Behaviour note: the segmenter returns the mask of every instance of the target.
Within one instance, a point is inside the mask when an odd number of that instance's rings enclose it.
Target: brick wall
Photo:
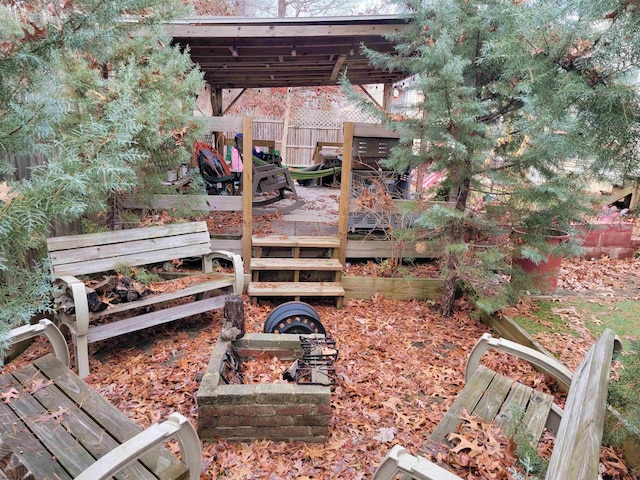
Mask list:
[[[198,393],[198,432],[201,438],[208,439],[223,438],[240,441],[252,441],[256,439],[270,439],[276,441],[324,442],[327,438],[331,409],[330,403],[331,395],[330,387],[311,385],[298,385],[294,383],[260,384],[221,384],[219,372],[223,357],[230,343],[219,339],[216,344]],[[252,356],[266,351],[282,359],[295,359],[300,353],[299,335],[248,334],[233,343],[240,356]]]

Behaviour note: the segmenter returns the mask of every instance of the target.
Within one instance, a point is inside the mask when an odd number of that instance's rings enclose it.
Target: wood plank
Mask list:
[[[429,437],[429,440],[436,443],[446,443],[448,434],[455,431],[458,426],[462,423],[459,417],[463,410],[471,412],[482,397],[486,389],[493,379],[495,372],[481,365],[480,365],[472,377],[455,399],[450,408]]]
[[[78,405],[82,406],[83,410],[97,423],[103,427],[118,443],[123,443],[140,432],[141,428],[136,425],[122,412],[109,403],[96,391],[91,388],[81,379],[52,355],[47,355],[34,361],[34,364],[46,378],[55,380],[55,384],[60,391]],[[139,460],[160,479],[181,478],[187,471],[186,466],[163,448],[159,447],[145,455]]]
[[[337,259],[325,258],[253,258],[251,261],[251,267],[252,271],[260,270],[261,271],[275,270],[294,271],[342,271],[342,266]]]
[[[85,448],[96,460],[120,445],[107,432],[84,412],[60,390],[53,384],[35,391],[32,395],[47,411],[56,412],[62,407],[69,413],[63,415],[59,425],[73,436],[78,444]],[[30,391],[34,383],[40,381],[45,385],[47,379],[32,365],[28,365],[13,372],[13,376],[19,381],[26,391]],[[142,479],[155,480],[156,477],[140,464],[136,462],[123,469],[115,476],[119,479],[136,478]]]
[[[187,246],[204,245],[204,249],[205,253],[210,246],[210,238],[208,232],[195,232],[197,233],[174,236],[167,236],[158,238],[132,241],[113,242],[105,245],[97,243],[95,245],[52,252],[49,256],[54,267],[65,264],[99,260],[104,258],[119,257],[150,252],[165,251],[175,248]],[[162,255],[167,257],[167,252]]]
[[[247,187],[253,185],[253,168],[244,168],[242,174],[242,183],[246,188],[242,194],[243,204],[242,213],[243,217],[242,228],[242,257],[244,261],[244,266],[245,274],[250,272],[251,246],[251,238],[253,230],[253,190]],[[242,123],[242,131],[243,135],[242,144],[242,148],[244,152],[251,152],[253,143],[253,126],[251,118],[243,118]],[[252,161],[246,162],[252,165]]]
[[[346,258],[391,258],[398,255],[391,241],[383,240],[357,239],[350,238],[346,242]],[[420,251],[416,250],[416,242],[412,242],[405,245],[402,254],[404,258],[441,258],[443,250],[443,245],[433,244],[430,242],[426,243],[424,252],[420,247]]]
[[[269,235],[265,236],[252,236],[252,242],[253,246],[259,247],[274,246],[291,247],[310,248],[314,247],[321,248],[339,248],[340,244],[339,239],[334,236],[300,236],[278,235]]]
[[[190,316],[200,314],[215,309],[223,308],[225,295],[218,296],[163,309],[134,317],[121,320],[97,326],[90,327],[87,337],[89,343],[103,340],[165,323]]]
[[[492,381],[485,391],[481,399],[470,412],[487,422],[492,422],[500,410],[504,402],[508,395],[514,381],[503,375],[495,374]]]
[[[288,296],[344,296],[344,290],[340,284],[335,282],[253,282],[249,284],[247,292],[249,296],[271,296],[275,297]]]
[[[9,374],[0,376],[0,384],[4,386],[3,391],[10,387],[16,389],[19,393],[19,398],[12,398],[8,405],[22,421],[27,428],[33,433],[63,468],[73,477],[78,475],[95,461],[92,455],[83,447],[79,445],[75,440],[56,420],[51,413],[36,401],[22,386],[18,381]]]
[[[116,256],[83,262],[72,263],[60,265],[54,267],[54,273],[58,276],[72,275],[75,276],[93,273],[105,272],[116,269],[121,266],[134,266],[147,265],[155,263],[160,263],[177,259],[202,256],[205,253],[210,253],[210,243],[207,245],[202,244],[194,245],[189,245],[182,247],[174,247],[169,249],[144,252],[128,255]]]
[[[560,478],[570,480],[596,479],[598,477],[599,455],[602,439],[608,386],[615,334],[608,328],[592,347],[574,374],[548,469],[546,478],[551,479]]]
[[[525,430],[530,438],[535,440],[536,446],[546,425],[553,403],[553,396],[547,394],[533,389],[523,421],[525,426]]]
[[[400,134],[389,129],[380,124],[362,123],[353,123],[353,137],[364,137],[385,138],[400,139]]]
[[[243,123],[243,117],[230,117],[209,116],[205,117],[198,117],[198,121],[204,121],[209,132],[224,132],[233,131],[238,132],[242,131]]]
[[[405,300],[412,299],[438,299],[442,294],[443,283],[442,279],[412,278],[399,278],[355,277],[342,275],[341,282],[347,298],[351,298],[370,299],[375,293],[382,293],[388,298]]]
[[[514,382],[509,392],[508,396],[494,420],[497,425],[503,428],[507,428],[509,423],[513,421],[514,417],[520,413],[524,414],[531,397],[532,389],[518,382]]]
[[[123,199],[123,208],[130,209],[166,210],[175,209],[189,209],[199,211],[242,211],[242,196],[210,195],[154,195],[150,196],[128,196]]]
[[[206,222],[188,222],[184,223],[177,223],[164,226],[156,226],[97,233],[54,237],[47,239],[47,244],[49,252],[102,244],[104,245],[126,241],[143,240],[168,236],[207,231]]]
[[[37,479],[53,477],[62,480],[71,480],[71,476],[56,462],[52,461],[50,452],[37,439],[28,429],[12,409],[5,402],[0,402],[0,433],[2,436],[2,445],[10,447],[13,454],[19,462],[32,473],[32,477]]]
[[[212,251],[221,250],[229,251],[240,255],[242,254],[242,240],[239,238],[211,238]]]
[[[210,292],[233,286],[235,278],[231,275],[224,276],[218,274],[219,279],[189,285],[174,292],[165,293],[149,296],[137,301],[123,303],[110,306],[107,310],[90,314],[90,318],[94,319],[113,314],[137,308],[154,305],[184,297],[201,293]]]

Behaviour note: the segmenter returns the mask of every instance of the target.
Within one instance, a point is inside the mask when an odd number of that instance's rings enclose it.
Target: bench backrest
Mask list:
[[[211,242],[206,222],[191,222],[151,227],[49,238],[47,244],[53,273],[58,277],[71,275],[72,276],[95,273],[113,270],[122,265],[137,266],[163,262],[194,256],[200,256],[211,252]]]
[[[580,480],[598,479],[599,456],[604,427],[609,376],[614,351],[620,350],[620,343],[611,330],[607,329],[589,351],[573,376],[564,411],[557,435],[546,477],[547,479]]]

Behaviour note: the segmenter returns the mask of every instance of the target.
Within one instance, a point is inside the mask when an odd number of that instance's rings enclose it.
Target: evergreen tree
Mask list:
[[[37,313],[48,311],[51,295],[51,282],[44,245],[54,222],[68,222],[109,209],[109,200],[140,187],[149,192],[160,185],[160,172],[189,161],[190,138],[199,128],[191,119],[195,101],[195,93],[202,83],[202,74],[194,68],[187,53],[171,47],[162,25],[175,13],[167,0],[127,0],[115,2],[96,0],[35,0],[28,2],[3,2],[0,6],[0,146],[0,178],[4,177],[12,191],[0,203],[0,340],[9,328],[27,322]],[[45,164],[32,170],[28,180],[13,181],[13,167],[8,155],[43,154],[47,160]]]
[[[472,285],[482,307],[492,311],[509,298],[506,289],[498,289],[499,277],[509,273],[510,249],[479,247],[469,240],[469,230],[495,230],[498,225],[470,213],[471,201],[489,195],[491,186],[501,185],[500,196],[514,228],[534,234],[522,244],[514,245],[520,256],[539,263],[554,249],[571,249],[571,243],[551,248],[542,242],[544,230],[550,227],[568,232],[589,206],[583,183],[586,179],[621,178],[638,171],[639,102],[637,89],[629,81],[640,66],[640,11],[637,3],[626,0],[520,0],[411,0],[402,3],[411,15],[407,29],[391,38],[399,43],[394,53],[389,55],[365,49],[370,60],[380,68],[404,71],[417,77],[416,87],[424,94],[418,119],[377,112],[386,124],[401,133],[401,145],[393,151],[388,164],[400,170],[425,164],[432,171],[447,171],[445,185],[456,210],[433,208],[423,214],[422,223],[444,233],[447,245],[442,263],[445,288],[442,303],[442,314],[451,315],[456,288]],[[420,154],[415,153],[414,138],[421,140]]]

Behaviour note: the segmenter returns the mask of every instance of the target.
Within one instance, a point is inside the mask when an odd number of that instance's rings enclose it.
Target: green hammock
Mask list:
[[[314,167],[308,167],[304,169],[294,169],[287,167],[292,179],[297,180],[310,180],[322,178],[340,173],[342,168],[341,166],[315,170],[308,169]],[[268,164],[270,163],[253,155],[253,163],[259,166]]]

